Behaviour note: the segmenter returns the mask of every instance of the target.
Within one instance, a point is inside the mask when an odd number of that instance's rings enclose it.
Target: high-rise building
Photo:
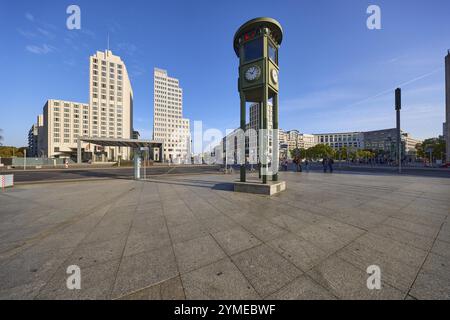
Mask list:
[[[108,50],[104,52],[99,51],[94,55],[90,57],[89,88],[89,104],[83,103],[59,100],[48,100],[43,109],[43,115],[38,116],[38,123],[29,131],[29,142],[30,148],[36,156],[52,158],[77,158],[78,137],[133,139],[133,93],[125,64],[120,57],[114,55]],[[81,143],[83,155],[83,159],[97,161],[116,161],[120,159],[129,160],[131,153],[128,147],[104,147],[93,145],[89,143]]]
[[[38,157],[39,155],[39,134],[42,134],[43,120],[43,115],[38,115],[36,123],[32,125],[31,129],[29,130],[28,139],[28,147],[27,156],[30,157]]]
[[[38,155],[50,158],[69,158],[76,155],[77,147],[77,141],[79,136],[89,136],[89,105],[82,103],[58,100],[48,100],[43,109],[43,123],[42,130],[39,131],[38,146]],[[82,146],[87,150],[87,143]]]
[[[297,148],[302,149],[308,149],[314,147],[317,143],[316,138],[314,135],[301,133],[297,130],[291,130],[286,133],[287,136],[288,150],[291,151]]]
[[[261,107],[259,103],[255,103],[250,105],[249,114],[249,122],[247,126],[246,125],[246,130],[251,129],[248,134],[246,149],[247,155],[253,162],[257,161],[259,154],[259,148],[258,131],[260,127],[261,120],[261,112],[260,114]],[[272,104],[269,102],[267,105],[267,126],[269,138],[268,141],[268,153],[272,155],[272,142],[273,116],[273,112]]]
[[[36,124],[33,124],[29,131],[28,136],[28,141],[27,156],[30,157],[35,157],[37,156],[38,144],[38,128]]]
[[[446,87],[445,85],[446,91],[446,122],[444,126],[445,130],[444,135],[446,142],[446,161],[450,163],[450,49],[445,59],[445,71]]]
[[[120,57],[114,55],[109,49],[104,52],[98,51],[96,54],[90,57],[90,75],[89,94],[90,116],[90,136],[94,138],[114,138],[133,139],[133,92],[126,67]],[[101,151],[94,153],[94,160],[104,160],[105,156],[108,160],[129,159],[130,153],[129,148],[123,147],[107,147]]]
[[[189,119],[183,118],[183,91],[180,87],[179,80],[168,76],[167,70],[154,68],[154,110],[153,133],[153,139],[157,141],[163,142],[163,153],[164,161],[168,161],[176,163],[182,163],[190,160],[190,124]]]

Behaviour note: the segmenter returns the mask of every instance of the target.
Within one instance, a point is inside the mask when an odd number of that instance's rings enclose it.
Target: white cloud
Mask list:
[[[42,55],[43,54],[47,54],[52,52],[56,50],[56,48],[50,45],[44,44],[42,46],[34,45],[30,45],[26,46],[26,50],[31,53],[36,54]]]
[[[36,37],[38,35],[35,33],[30,31],[26,31],[21,29],[16,30],[18,31],[20,35],[28,39],[31,39]]]
[[[40,34],[46,38],[52,39],[55,38],[55,35],[49,31],[45,29],[38,27],[37,30]]]
[[[34,20],[34,16],[30,13],[26,13],[25,16],[26,19],[32,22],[34,22],[35,18]]]
[[[118,43],[117,46],[117,50],[120,52],[122,52],[129,56],[134,56],[138,51],[138,47],[135,45],[131,43]]]

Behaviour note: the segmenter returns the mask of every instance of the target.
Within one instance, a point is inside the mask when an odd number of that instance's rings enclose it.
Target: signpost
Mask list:
[[[433,152],[433,148],[431,147],[430,147],[426,149],[426,152],[429,153],[430,157],[430,167],[433,167],[433,155],[432,157]]]
[[[14,185],[14,175],[10,174],[11,175],[0,175],[0,182],[2,190],[3,191],[8,187],[13,187]]]

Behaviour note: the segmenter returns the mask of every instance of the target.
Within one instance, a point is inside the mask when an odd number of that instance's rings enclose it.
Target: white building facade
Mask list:
[[[154,89],[153,140],[163,142],[163,160],[175,163],[185,163],[190,162],[191,153],[190,132],[190,123],[189,119],[183,118],[183,91],[179,84],[179,80],[175,78],[169,77],[166,70],[154,68]]]
[[[357,150],[364,149],[364,134],[361,132],[348,132],[344,133],[332,133],[316,134],[314,135],[316,144],[324,144],[329,146],[335,150],[339,150],[345,147],[349,149],[353,149]]]
[[[89,134],[89,104],[59,100],[48,100],[43,109],[43,123],[42,130],[39,130],[38,145],[38,156],[53,158],[69,158],[76,154],[78,137]],[[83,144],[83,148],[87,149],[87,144]]]
[[[95,138],[112,138],[133,139],[133,92],[127,70],[126,66],[119,56],[115,56],[111,51],[107,50],[103,52],[99,51],[94,55],[90,57],[90,66],[89,103],[90,107],[89,120],[89,136]],[[94,161],[103,161],[107,160],[116,161],[120,158],[128,160],[132,151],[125,147],[109,147],[101,148],[97,147],[94,151]]]

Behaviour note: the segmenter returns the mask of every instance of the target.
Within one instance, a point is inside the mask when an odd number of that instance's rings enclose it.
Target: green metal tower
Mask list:
[[[278,121],[278,95],[279,85],[278,76],[279,72],[278,59],[278,53],[283,37],[283,33],[281,25],[275,20],[271,18],[263,17],[250,20],[241,26],[236,33],[234,37],[234,49],[236,54],[239,59],[239,74],[238,87],[240,95],[240,127],[245,133],[246,127],[246,103],[249,102],[259,103],[260,109],[260,118],[258,132],[259,142],[259,160],[261,167],[263,183],[267,184],[267,171],[269,163],[268,116],[268,101],[272,98],[272,110],[273,128],[271,166],[276,169],[272,177],[272,181],[278,181],[279,152],[278,133],[279,126]],[[241,159],[240,178],[241,183],[246,181],[245,156],[242,164]]]

